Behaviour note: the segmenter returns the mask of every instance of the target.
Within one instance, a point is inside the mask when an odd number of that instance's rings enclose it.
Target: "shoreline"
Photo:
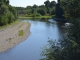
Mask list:
[[[36,17],[38,16],[34,17],[31,17],[19,16],[19,18],[23,18],[30,19],[43,19],[41,18],[46,19],[53,18],[53,16],[44,16]]]
[[[15,46],[19,43],[25,40],[25,38],[26,40],[30,33],[30,23],[28,22],[19,22],[14,25],[11,25],[5,28],[0,29],[0,53],[5,51]],[[19,31],[22,30],[23,30],[24,34],[21,36],[19,36]]]

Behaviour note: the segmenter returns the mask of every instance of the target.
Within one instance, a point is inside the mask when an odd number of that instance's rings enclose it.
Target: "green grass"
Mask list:
[[[24,35],[24,31],[22,30],[19,31],[19,36],[23,36]]]
[[[37,19],[46,18],[44,19],[48,18],[52,18],[56,15],[50,16],[51,15],[48,16],[44,15],[46,16],[41,16],[29,17],[25,16],[27,17],[23,16],[19,16],[19,18],[24,18],[31,19],[32,18]]]

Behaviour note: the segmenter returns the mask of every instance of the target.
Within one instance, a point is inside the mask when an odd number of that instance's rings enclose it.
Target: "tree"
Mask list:
[[[51,11],[51,15],[55,15],[55,7],[53,7]]]
[[[45,6],[48,8],[50,4],[50,1],[48,0],[44,2]]]
[[[13,7],[9,5],[9,9],[12,14],[13,14],[14,18],[14,20],[17,19],[17,11],[16,11],[14,7],[13,9]]]
[[[33,8],[37,8],[39,7],[35,4],[34,3]]]
[[[50,4],[50,6],[51,8],[56,6],[56,2],[55,1],[51,1]]]
[[[1,5],[0,10],[0,14],[6,14],[8,11],[8,7],[5,5]]]
[[[45,15],[46,13],[46,11],[42,8],[38,10],[38,13],[42,14],[40,15]]]
[[[45,5],[47,9],[47,13],[49,14],[50,10],[49,11],[50,1],[48,0],[44,2]]]
[[[55,12],[57,18],[65,18],[63,16],[64,12],[62,8],[60,6],[60,0],[58,0],[58,4],[57,2]]]
[[[69,17],[70,16],[70,17],[76,17],[77,18],[79,17],[80,14],[79,8],[80,8],[80,6],[79,5],[80,3],[79,3],[79,0],[70,0],[70,1],[66,0],[65,1],[64,0],[61,0],[62,6],[65,12],[65,13]],[[65,4],[65,5],[64,4]],[[63,6],[64,5],[64,6]]]
[[[17,18],[17,13],[15,9],[11,6],[9,4],[9,0],[0,0],[0,26],[2,26],[12,22],[16,20]]]
[[[26,9],[32,9],[32,6],[27,6]]]
[[[52,40],[49,46],[51,46],[47,48],[49,49],[45,49],[46,51],[46,53],[42,54],[48,58],[44,60],[80,60],[80,56],[79,58],[80,54],[80,16],[79,18],[80,13],[79,10],[80,10],[79,6],[80,8],[79,4],[80,4],[79,0],[60,0],[62,1],[59,0],[62,5],[60,6],[63,7],[65,14],[66,17],[66,13],[67,14],[69,21],[71,24],[67,32],[66,31],[67,36],[66,34],[63,40],[60,40],[60,45],[59,45],[52,44],[55,42],[53,41]]]

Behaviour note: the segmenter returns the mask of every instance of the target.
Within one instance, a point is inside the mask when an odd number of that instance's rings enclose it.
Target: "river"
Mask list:
[[[0,53],[0,60],[38,60],[43,57],[40,55],[42,50],[42,46],[43,47],[48,43],[46,42],[50,39],[58,41],[58,40],[62,38],[62,33],[63,33],[61,29],[61,25],[62,27],[61,23],[60,25],[56,22],[51,19],[46,20],[42,19],[43,20],[38,19],[34,20],[35,19],[20,19],[21,22],[30,22],[31,23],[30,32],[31,32],[29,36],[26,40],[22,42],[10,49],[4,52]]]

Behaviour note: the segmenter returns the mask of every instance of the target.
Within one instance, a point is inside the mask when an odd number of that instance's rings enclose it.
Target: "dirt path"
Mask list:
[[[30,33],[30,23],[26,22],[19,22],[16,24],[11,26],[5,27],[7,28],[0,29],[0,52],[2,52],[8,50],[10,48],[11,48],[19,43],[27,38]],[[23,35],[21,36],[19,36],[19,33],[21,32],[18,32],[22,30],[23,32],[22,31]]]

